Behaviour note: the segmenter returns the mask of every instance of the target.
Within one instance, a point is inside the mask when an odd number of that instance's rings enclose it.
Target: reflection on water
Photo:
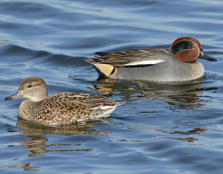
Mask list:
[[[161,133],[161,134],[165,136],[162,136],[154,138],[133,139],[117,139],[114,141],[127,142],[151,142],[165,140],[175,140],[187,142],[194,142],[200,140],[192,136],[194,135],[201,134],[208,130],[209,129],[203,128],[193,128],[192,130],[178,131],[168,131],[165,129],[177,129],[174,127],[157,127],[141,125],[126,125],[126,128],[130,130],[130,129],[134,130],[149,131],[153,132],[153,131]],[[183,137],[186,135],[188,137]],[[180,135],[182,136],[177,136]]]
[[[54,127],[49,127],[42,125],[35,124],[26,120],[19,118],[18,117],[18,121],[17,126],[23,130],[24,132],[21,133],[22,136],[27,136],[31,137],[36,136],[40,136],[46,134],[62,134],[66,135],[81,134],[86,134],[105,135],[110,135],[108,134],[110,133],[97,131],[93,129],[90,129],[98,122],[84,122],[73,124],[65,125]],[[101,120],[106,123],[107,119],[106,119]]]
[[[83,152],[92,151],[92,148],[81,148],[82,144],[80,143],[74,145],[69,143],[68,144],[64,143],[60,143],[48,144],[48,140],[46,136],[48,134],[56,134],[73,135],[82,134],[101,135],[106,136],[111,135],[107,132],[97,131],[91,128],[98,122],[87,122],[80,124],[74,124],[66,125],[55,127],[48,127],[41,125],[34,124],[28,121],[19,118],[17,125],[23,132],[20,133],[21,136],[31,137],[31,140],[28,140],[21,142],[21,146],[25,146],[24,150],[30,151],[29,157],[41,157],[43,153],[54,152],[78,151]],[[146,138],[140,140],[134,139],[117,139],[114,141],[133,142],[139,142],[158,141],[166,139],[169,139],[189,142],[193,142],[199,139],[190,136],[196,134],[200,134],[208,130],[205,128],[195,128],[191,130],[183,131],[174,131],[170,132],[166,131],[166,127],[159,127],[161,128],[156,127],[141,125],[126,125],[127,129],[148,131],[147,130],[153,131],[157,131],[165,134],[165,136],[157,138],[146,139]],[[178,135],[176,134],[184,135],[188,135],[191,137],[176,137],[172,136],[168,137],[166,136],[167,134],[172,135]],[[103,122],[107,122],[109,120],[104,118]],[[57,147],[57,149],[48,149],[51,147]]]
[[[222,109],[223,93],[222,86],[223,82],[222,63],[222,9],[223,1],[218,0],[208,1],[195,0],[183,1],[145,0],[132,0],[116,1],[102,0],[92,1],[86,0],[66,1],[32,1],[28,0],[16,1],[5,0],[0,2],[0,81],[0,93],[2,97],[0,119],[0,173],[34,173],[30,171],[38,171],[42,173],[76,173],[80,174],[95,173],[119,173],[138,174],[153,173],[176,174],[182,173],[189,174],[197,173],[202,174],[222,174],[222,142]],[[207,53],[217,59],[217,63],[199,60],[205,67],[206,76],[199,80],[188,83],[178,84],[158,84],[146,82],[134,82],[105,79],[96,80],[99,74],[83,59],[93,57],[96,51],[109,52],[138,48],[169,48],[172,41],[181,36],[191,36],[198,39]],[[18,101],[4,102],[3,98],[11,93],[26,76],[39,75],[49,82],[49,92],[54,93],[67,91],[86,92],[95,91],[103,94],[112,95],[112,100],[126,99],[126,104],[119,107],[112,113],[110,118],[101,120],[97,122],[88,122],[82,125],[73,125],[57,127],[45,127],[26,122],[19,119],[17,123]]]
[[[47,144],[48,140],[45,135],[48,134],[58,134],[71,135],[80,134],[109,135],[109,133],[107,132],[97,131],[91,128],[96,124],[93,122],[87,122],[83,123],[66,125],[55,127],[47,127],[42,125],[38,125],[25,120],[24,120],[20,118],[19,117],[17,125],[21,130],[22,128],[23,132],[21,132],[21,136],[26,136],[31,138],[31,140],[25,141],[20,144],[27,147],[24,150],[30,151],[29,157],[41,157],[38,155],[43,153],[50,152],[55,152],[76,151],[90,151],[93,149],[89,148],[80,148],[82,144],[74,144],[76,145],[70,144],[59,143],[53,144]],[[50,147],[62,147],[60,148],[62,149],[58,148],[55,150],[49,150]],[[70,147],[74,147],[74,149],[70,149]],[[65,148],[68,147],[68,149]]]
[[[194,129],[187,131],[175,131],[170,134],[178,134],[185,135],[198,134],[202,133],[208,130],[205,128],[194,128]]]
[[[28,140],[26,139],[20,142],[21,149],[28,152],[26,159],[35,158],[40,161],[52,153],[76,152],[89,152],[94,150],[94,147],[85,148],[90,145],[86,145],[86,140],[81,138],[85,135],[91,135],[108,136],[111,134],[107,132],[99,131],[92,128],[98,123],[108,124],[109,119],[105,119],[94,121],[84,122],[77,124],[64,125],[55,127],[49,127],[32,123],[32,122],[19,118],[18,117],[17,127],[21,129],[20,136],[24,137],[28,137]],[[26,171],[40,171],[40,166],[30,163],[23,162],[15,164],[9,163],[8,165],[0,164],[0,168],[22,168]],[[62,135],[58,140],[57,137],[54,142],[48,140],[48,134],[59,136],[57,135]],[[75,138],[75,141],[72,141],[72,135],[82,135]],[[67,142],[61,141],[60,138],[63,137],[67,137]],[[16,147],[13,144],[12,147]]]
[[[27,141],[22,142],[21,145],[23,146],[27,146],[27,147],[23,149],[32,152],[27,156],[32,157],[40,157],[44,155],[38,155],[40,154],[50,152],[59,152],[76,151],[85,152],[93,150],[94,149],[87,148],[89,149],[78,148],[81,144],[71,145],[73,144],[53,144],[47,145],[45,144],[49,141],[48,140],[46,137],[42,137],[36,136],[38,137],[32,137],[32,139]],[[50,150],[46,148],[50,148],[51,147],[61,147],[61,149],[51,150]],[[70,146],[74,147],[76,146],[77,148],[73,149],[63,149],[67,147],[69,148]]]
[[[145,139],[143,140],[129,139],[119,139],[114,141],[127,142],[150,142],[148,141],[152,142],[155,141],[159,141],[167,139],[178,140],[180,141],[191,142],[197,141],[198,139],[190,137],[186,138],[181,138],[167,137],[163,137],[161,138],[147,139],[146,141]]]
[[[4,166],[5,165],[0,165],[0,169],[3,168],[23,168],[25,172],[26,171],[31,171],[32,172],[39,171],[38,168],[39,167],[32,167],[31,168],[30,163],[23,163],[19,164],[15,164]]]
[[[203,93],[203,90],[209,90],[207,89],[201,89],[202,83],[202,79],[193,82],[187,83],[180,83],[164,84],[154,83],[139,81],[132,81],[134,82],[109,79],[102,79],[100,78],[98,83],[93,86],[95,87],[94,91],[106,94],[107,95],[116,95],[125,96],[125,101],[130,101],[142,99],[151,100],[158,100],[162,101],[171,105],[176,105],[182,109],[193,109],[202,107],[204,105],[200,102],[200,98]]]

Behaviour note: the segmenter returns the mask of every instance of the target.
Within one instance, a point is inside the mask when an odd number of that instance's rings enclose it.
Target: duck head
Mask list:
[[[37,76],[32,76],[34,77],[29,77],[22,81],[18,90],[15,94],[12,95],[5,98],[5,100],[10,100],[20,98],[20,97],[27,98],[32,101],[35,102],[36,102],[40,101],[44,99],[48,96],[48,92],[47,87],[45,81],[41,78]]]
[[[199,41],[191,37],[182,37],[177,39],[172,43],[172,44],[169,50],[171,52],[180,60],[184,62],[191,63],[195,63],[198,58],[205,59],[211,61],[217,61],[217,60],[208,55],[204,53],[201,45]]]

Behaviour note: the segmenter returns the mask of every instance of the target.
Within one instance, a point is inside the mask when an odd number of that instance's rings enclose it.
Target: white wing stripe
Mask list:
[[[141,65],[142,65],[157,64],[166,61],[164,60],[144,60],[142,61],[138,61],[132,62],[125,64],[126,66]]]

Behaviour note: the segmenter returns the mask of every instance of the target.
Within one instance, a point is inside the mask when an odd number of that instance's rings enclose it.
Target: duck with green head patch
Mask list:
[[[101,76],[108,78],[117,79],[135,80],[139,80],[157,82],[182,82],[194,80],[198,79],[204,76],[204,68],[202,64],[196,60],[199,58],[204,59],[211,61],[215,61],[217,60],[207,55],[203,52],[202,47],[199,41],[191,37],[182,37],[175,40],[172,44],[169,50],[161,49],[132,49],[124,51],[109,53],[97,53],[98,56],[92,59],[85,59],[90,63],[94,65],[94,66]]]

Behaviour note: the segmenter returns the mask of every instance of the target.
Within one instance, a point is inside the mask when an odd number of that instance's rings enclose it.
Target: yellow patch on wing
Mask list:
[[[110,77],[116,74],[117,70],[118,69],[113,66],[114,65],[100,63],[96,62],[92,59],[85,59],[85,60],[95,66],[95,68],[99,70],[100,72],[108,77]]]
[[[113,74],[113,71],[115,67],[109,64],[99,64],[95,63],[94,66],[104,74],[109,77],[109,76]]]

